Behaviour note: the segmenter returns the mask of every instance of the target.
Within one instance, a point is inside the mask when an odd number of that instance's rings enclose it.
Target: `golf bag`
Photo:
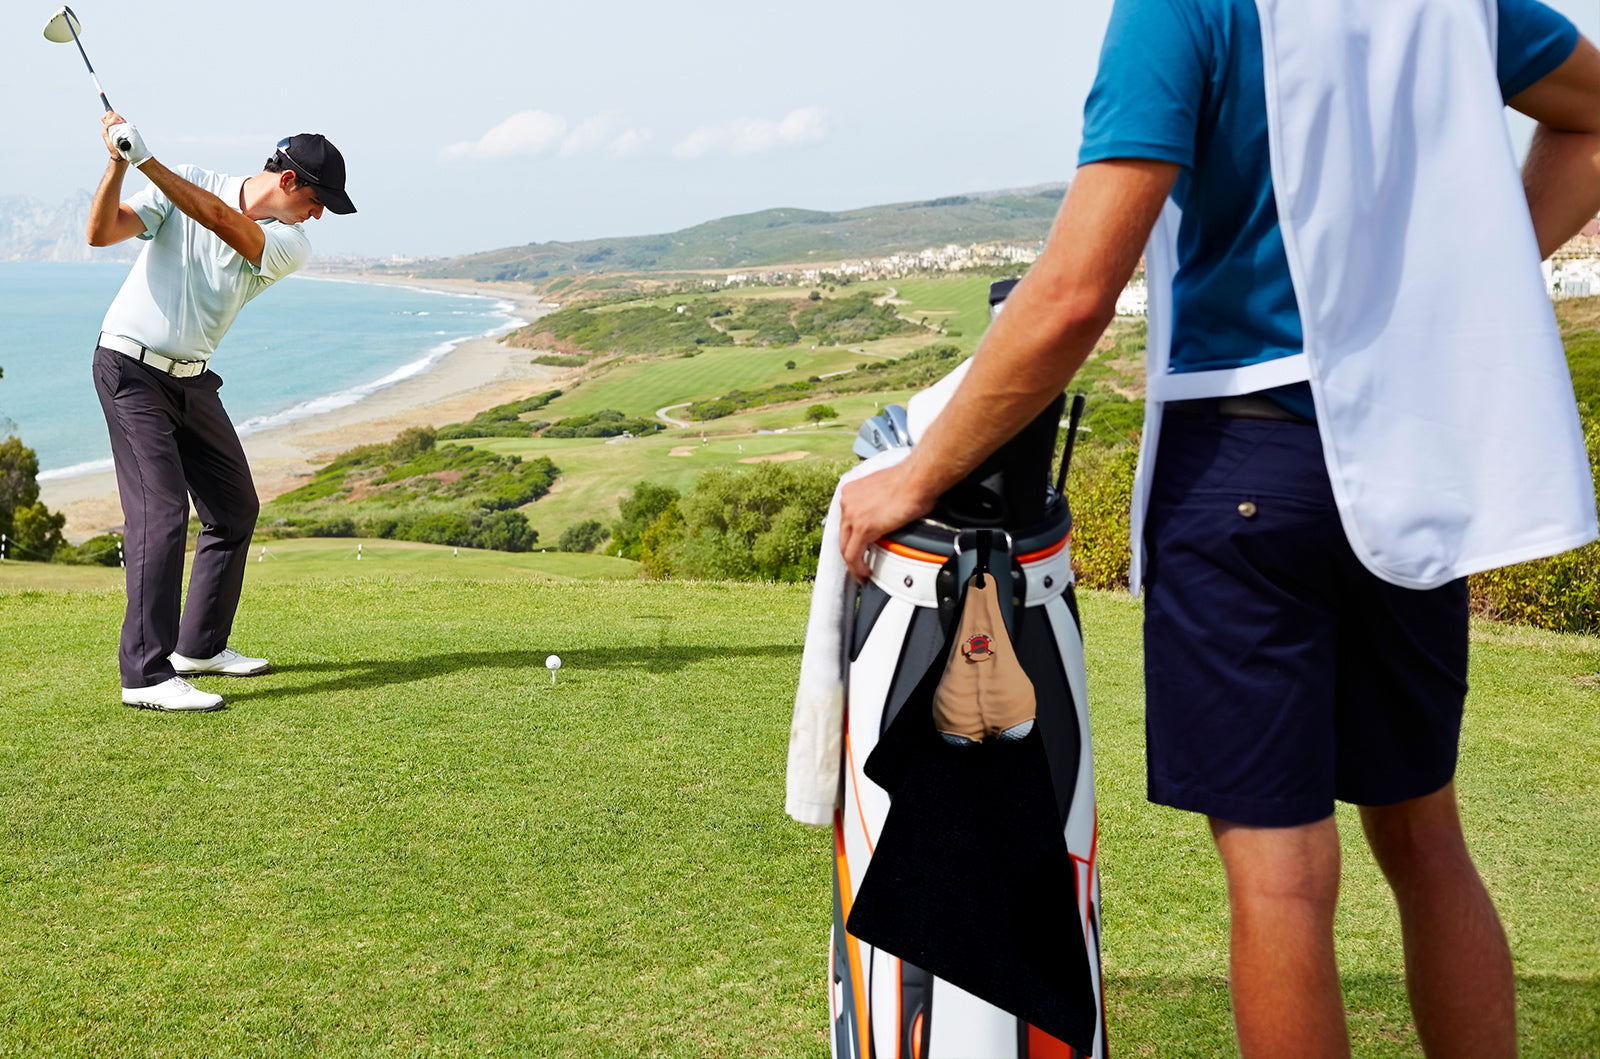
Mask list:
[[[1095,799],[1083,653],[1069,552],[1070,510],[1048,479],[1064,400],[1060,399],[941,500],[933,513],[872,545],[872,579],[861,587],[846,635],[848,658],[842,755],[842,806],[833,813],[835,866],[829,1002],[834,1059],[973,1057],[1104,1059],[1107,1054],[1100,969],[1100,916]],[[990,739],[970,749],[942,744],[927,718],[928,701],[940,681],[968,581],[981,562],[996,577],[1005,629],[1036,696],[1036,724],[1021,743]],[[861,437],[908,445],[904,413],[892,408],[862,427]]]

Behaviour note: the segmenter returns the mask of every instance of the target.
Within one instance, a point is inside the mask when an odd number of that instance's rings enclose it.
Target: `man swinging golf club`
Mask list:
[[[243,448],[217,394],[222,382],[207,362],[245,302],[307,263],[311,249],[301,222],[331,213],[355,213],[345,186],[345,163],[339,151],[320,134],[303,133],[280,140],[261,172],[245,179],[184,165],[172,171],[152,156],[136,128],[108,109],[101,130],[111,158],[94,197],[87,229],[88,243],[103,247],[136,237],[147,242],[105,317],[93,361],[94,382],[107,421],[124,518],[128,601],[118,654],[124,704],[165,711],[208,711],[222,707],[222,697],[190,686],[184,675],[254,676],[268,670],[268,660],[243,656],[228,644],[259,504]],[[196,546],[187,607],[179,608],[190,498],[203,525]],[[122,181],[130,164],[139,168],[151,186],[121,202]]]

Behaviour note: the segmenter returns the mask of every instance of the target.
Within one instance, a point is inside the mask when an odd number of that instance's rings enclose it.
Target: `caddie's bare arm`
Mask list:
[[[208,230],[213,232],[254,266],[259,266],[265,245],[265,236],[259,224],[245,216],[233,205],[175,174],[153,157],[140,165],[140,170],[178,209]],[[107,147],[116,153],[108,135],[110,127],[126,120],[114,112],[108,112],[102,117]],[[130,235],[143,230],[142,223]],[[122,206],[130,214],[132,209]]]
[[[110,246],[136,236],[144,231],[144,222],[133,209],[120,201],[123,180],[129,163],[121,157],[104,132],[112,122],[104,121],[103,133],[110,156],[108,166],[99,183],[92,201],[87,226],[87,240],[90,246]]]
[[[1139,160],[1113,160],[1080,167],[1039,258],[987,332],[962,385],[907,458],[894,467],[847,484],[841,496],[841,552],[852,573],[863,580],[869,573],[864,554],[872,541],[930,510],[939,495],[967,474],[1037,414],[1066,386],[1114,315],[1116,299],[1130,277],[1180,168],[1176,164]]]
[[[1542,258],[1549,256],[1600,211],[1600,50],[1581,36],[1575,50],[1559,67],[1508,101],[1512,107],[1538,121],[1523,170],[1523,182]]]

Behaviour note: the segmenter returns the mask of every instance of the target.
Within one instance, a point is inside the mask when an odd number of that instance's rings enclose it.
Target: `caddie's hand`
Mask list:
[[[851,573],[859,580],[866,581],[871,571],[866,558],[868,546],[886,534],[896,530],[931,510],[936,496],[926,497],[917,483],[913,460],[908,458],[905,462],[848,483],[841,492],[840,546],[842,555]]]

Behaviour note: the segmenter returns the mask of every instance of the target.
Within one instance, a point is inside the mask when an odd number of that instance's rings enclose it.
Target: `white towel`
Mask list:
[[[830,826],[840,793],[845,692],[849,665],[847,634],[853,621],[858,587],[845,566],[839,543],[840,493],[846,483],[899,463],[911,452],[909,448],[893,448],[870,459],[842,475],[831,502],[824,530],[803,653],[788,750],[786,813],[803,824]]]

